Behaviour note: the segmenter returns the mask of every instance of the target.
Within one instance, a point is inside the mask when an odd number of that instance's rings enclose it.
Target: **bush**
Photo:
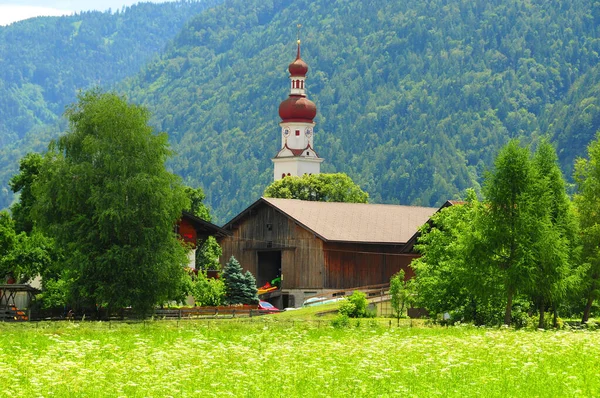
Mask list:
[[[349,318],[347,315],[339,313],[338,316],[331,321],[332,326],[337,329],[347,328],[350,324]]]
[[[356,318],[367,317],[370,315],[367,311],[368,302],[365,293],[358,291],[354,291],[352,295],[343,300],[339,308],[339,312],[341,315],[345,315],[350,318]]]
[[[594,330],[598,329],[598,324],[594,318],[590,318],[584,325],[588,330]]]
[[[55,280],[55,279],[48,278],[43,281],[43,290],[41,294],[37,296],[36,301],[43,309],[66,307],[69,289],[68,282],[62,279]]]
[[[223,304],[225,299],[225,286],[223,281],[218,279],[207,278],[206,272],[199,272],[197,277],[193,284],[192,293],[197,306],[218,306]]]

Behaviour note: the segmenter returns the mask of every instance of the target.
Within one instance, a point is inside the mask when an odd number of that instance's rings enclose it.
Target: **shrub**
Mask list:
[[[590,318],[584,325],[588,330],[595,330],[598,328],[598,324],[594,318]]]
[[[339,308],[339,312],[341,315],[345,315],[350,318],[357,318],[366,317],[369,315],[367,311],[368,302],[365,293],[358,291],[354,291],[352,295],[343,300]]]
[[[67,302],[69,287],[68,282],[60,278],[59,280],[48,278],[43,281],[43,290],[42,294],[38,295],[36,299],[37,303],[44,309],[65,307],[68,302]]]
[[[195,300],[197,306],[218,306],[223,304],[225,299],[225,286],[223,281],[218,279],[207,278],[206,272],[199,272],[197,277],[193,285],[192,294]]]
[[[332,326],[337,329],[347,328],[350,324],[349,318],[347,315],[339,313],[331,322]]]

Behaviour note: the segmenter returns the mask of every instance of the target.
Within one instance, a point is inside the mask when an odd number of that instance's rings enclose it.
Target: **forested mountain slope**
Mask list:
[[[277,107],[288,91],[286,64],[293,60],[296,24],[302,22],[303,59],[311,66],[307,82],[309,96],[318,106],[315,148],[325,160],[324,171],[345,171],[371,194],[372,201],[438,205],[470,186],[476,186],[495,153],[511,137],[524,137],[528,142],[547,130],[540,130],[540,119],[553,120],[552,105],[567,98],[572,85],[598,62],[598,8],[586,1],[489,1],[485,0],[321,1],[270,2],[231,0],[191,21],[164,56],[126,86],[133,99],[150,106],[161,129],[169,132],[178,154],[172,165],[190,183],[204,186],[209,201],[223,221],[259,196],[272,177],[271,159],[280,145]],[[580,154],[590,137],[582,137],[577,150]]]
[[[6,179],[16,168],[14,152],[21,153],[20,148],[43,147],[58,128],[55,124],[60,120],[66,105],[74,101],[77,91],[96,85],[107,87],[137,73],[149,61],[176,35],[190,18],[210,6],[217,4],[221,0],[202,0],[163,3],[159,4],[143,3],[112,12],[86,12],[71,16],[59,17],[39,17],[0,27],[0,147],[2,154],[0,177],[4,189],[0,196],[0,208],[7,205]],[[23,143],[17,141],[29,134],[29,138]]]
[[[589,70],[573,84],[570,91],[566,97],[555,104],[545,116],[541,118],[541,129],[550,133],[556,144],[560,158],[563,171],[569,176],[572,174],[575,160],[578,156],[586,156],[586,148],[589,142],[595,138],[597,133],[600,129],[600,67],[596,66]]]
[[[590,89],[585,79],[594,79],[600,51],[599,31],[600,7],[590,1],[432,0],[371,1],[351,0],[281,1],[227,0],[192,19],[159,59],[151,62],[139,75],[119,86],[132,100],[150,107],[157,127],[169,133],[177,155],[171,163],[173,170],[182,175],[188,184],[202,186],[221,223],[256,199],[272,178],[272,158],[280,142],[277,107],[288,94],[287,66],[295,56],[296,24],[302,23],[302,55],[310,67],[307,83],[309,96],[318,106],[315,149],[325,160],[322,171],[345,171],[371,195],[371,201],[435,206],[478,183],[497,151],[510,137],[523,137],[528,143],[549,131],[564,148],[559,148],[565,165],[584,148],[591,137],[577,129],[557,128],[562,122],[576,126],[577,120],[565,120],[565,116],[588,117],[570,110],[581,94],[574,92]]]

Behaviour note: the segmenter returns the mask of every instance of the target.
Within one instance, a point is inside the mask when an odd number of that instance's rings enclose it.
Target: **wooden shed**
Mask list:
[[[413,272],[408,266],[417,255],[412,249],[417,228],[425,223],[438,208],[392,205],[320,202],[285,199],[261,198],[222,227],[232,235],[218,238],[224,253],[220,260],[223,265],[234,255],[245,269],[250,271],[256,278],[258,286],[281,276],[281,297],[273,302],[277,307],[300,306],[305,297],[320,293],[354,287],[387,283],[392,275],[403,268],[409,277]]]

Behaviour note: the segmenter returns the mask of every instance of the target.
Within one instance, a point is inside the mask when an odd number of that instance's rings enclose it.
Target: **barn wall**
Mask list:
[[[232,255],[236,257],[244,269],[249,271],[256,276],[258,269],[258,257],[257,252],[271,250],[281,251],[283,280],[282,285],[282,290],[295,289],[323,289],[324,275],[323,242],[312,234],[270,206],[263,204],[254,208],[250,214],[243,218],[240,222],[232,231],[232,236],[218,240],[224,252],[220,260],[223,267]]]
[[[401,253],[402,245],[379,245],[344,243],[324,243],[325,279],[324,288],[331,289],[343,289],[355,287],[388,283],[392,275],[403,269],[408,279],[414,275],[408,264],[419,255]]]

